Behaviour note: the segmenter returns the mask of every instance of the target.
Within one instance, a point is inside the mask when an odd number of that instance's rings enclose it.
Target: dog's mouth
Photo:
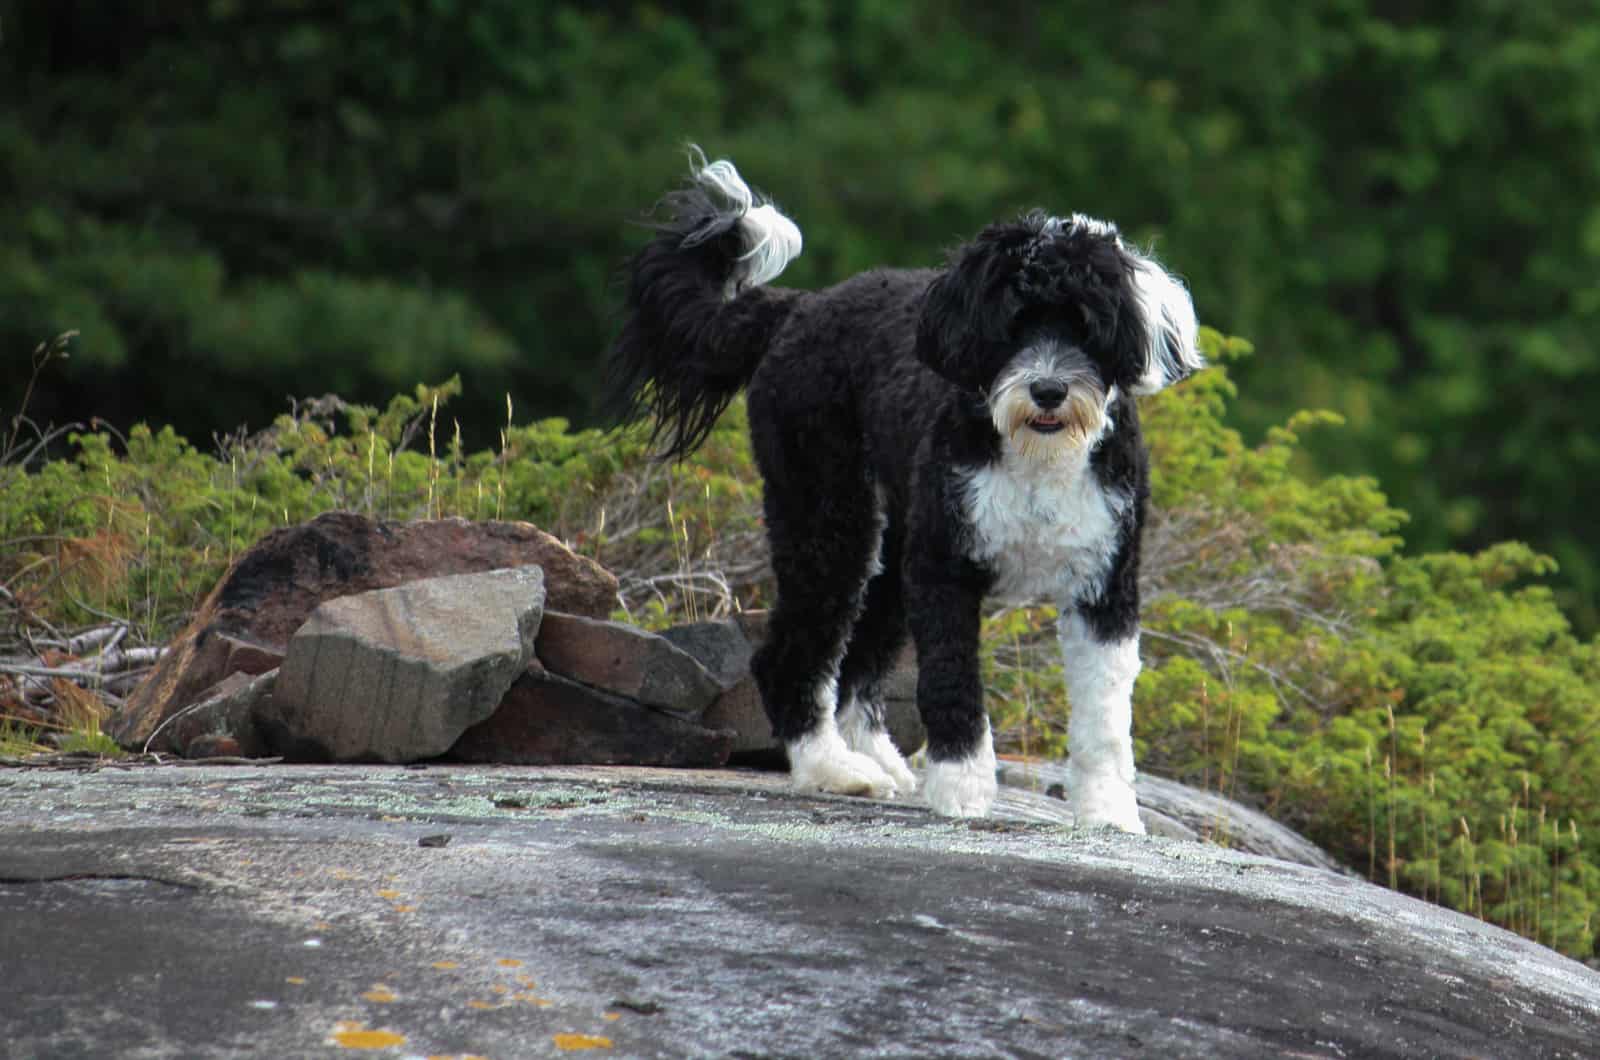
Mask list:
[[[1027,421],[1028,428],[1039,434],[1052,434],[1063,430],[1065,425],[1059,416],[1053,413],[1042,413],[1031,417]]]

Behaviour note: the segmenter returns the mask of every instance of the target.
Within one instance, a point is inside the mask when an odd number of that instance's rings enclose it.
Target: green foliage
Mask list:
[[[228,437],[214,456],[203,454],[169,427],[156,431],[140,423],[123,440],[105,429],[67,434],[74,453],[28,472],[18,464],[0,464],[5,503],[0,506],[0,585],[65,624],[83,624],[109,612],[133,620],[149,642],[170,636],[238,554],[275,527],[297,523],[329,510],[351,510],[384,519],[459,517],[520,519],[537,523],[620,574],[625,598],[645,609],[635,618],[659,624],[678,614],[724,611],[760,600],[763,550],[758,544],[758,501],[741,407],[723,418],[693,466],[662,467],[646,458],[644,431],[573,430],[560,418],[515,425],[509,398],[498,449],[468,453],[449,403],[462,392],[459,378],[393,398],[383,410],[327,398],[298,405],[263,432]]]
[[[1600,154],[1600,13],[1592,3],[1266,2],[966,5],[949,0],[670,5],[474,0],[131,4],[0,1],[0,95],[0,349],[21,349],[68,326],[82,329],[79,355],[37,405],[41,419],[65,419],[83,402],[122,427],[141,417],[193,436],[271,421],[286,393],[379,401],[410,380],[464,373],[467,445],[493,445],[498,395],[511,390],[532,414],[591,421],[597,359],[614,321],[609,283],[630,242],[624,222],[682,174],[681,140],[732,156],[802,224],[808,247],[785,281],[813,286],[883,262],[923,265],[994,217],[1033,206],[1113,217],[1188,278],[1207,322],[1255,338],[1274,353],[1238,367],[1242,391],[1230,414],[1253,441],[1303,406],[1337,410],[1347,429],[1310,434],[1295,458],[1326,471],[1374,473],[1410,513],[1414,549],[1528,540],[1560,561],[1562,601],[1587,629],[1600,624],[1600,569],[1579,484],[1600,473],[1600,436],[1589,413],[1600,389]],[[0,357],[0,392],[19,386],[26,370]]]
[[[0,758],[13,758],[20,759],[35,754],[48,752],[49,748],[45,745],[38,742],[36,730],[8,719],[0,719]]]

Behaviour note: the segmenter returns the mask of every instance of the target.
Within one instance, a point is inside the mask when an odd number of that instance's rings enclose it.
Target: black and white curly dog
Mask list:
[[[657,234],[629,264],[625,321],[611,351],[611,381],[630,419],[653,415],[661,454],[678,459],[694,451],[738,390],[746,389],[754,453],[765,482],[765,515],[778,591],[768,636],[751,663],[775,734],[787,748],[793,782],[799,789],[881,797],[910,793],[917,782],[884,731],[879,684],[910,630],[918,660],[917,702],[928,733],[927,802],[940,815],[983,816],[996,797],[996,765],[978,664],[982,601],[1054,601],[1071,709],[1068,797],[1079,824],[1142,832],[1134,788],[1130,695],[1140,665],[1137,573],[1148,469],[1134,397],[1155,392],[1200,369],[1194,308],[1183,285],[1101,220],[1036,212],[985,228],[940,270],[875,269],[818,292],[765,287],[801,250],[799,228],[747,185],[731,163],[693,154],[691,181],[663,200]]]

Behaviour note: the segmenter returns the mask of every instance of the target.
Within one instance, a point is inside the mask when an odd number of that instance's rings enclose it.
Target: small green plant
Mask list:
[[[39,732],[37,725],[32,725],[7,719],[0,719],[0,758],[22,759],[35,754],[47,753],[49,748],[37,740]]]

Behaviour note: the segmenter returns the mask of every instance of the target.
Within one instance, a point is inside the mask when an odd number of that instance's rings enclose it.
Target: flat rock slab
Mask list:
[[[535,647],[540,662],[549,671],[614,694],[691,718],[698,717],[721,691],[717,681],[695,658],[660,635],[626,624],[551,611],[546,615]]]
[[[780,776],[605,768],[317,767],[0,771],[0,916],[6,924],[0,1038],[16,1056],[339,1056],[339,1044],[391,1043],[386,1055],[554,1056],[588,1044],[621,1056],[1036,1056],[1589,1057],[1600,1034],[1600,974],[1484,923],[1344,877],[1194,842],[1075,832],[1017,821],[942,821],[911,805],[789,795]]]
[[[465,730],[489,717],[530,659],[543,612],[544,578],[539,566],[419,580],[394,588],[338,598],[321,603],[291,640],[271,695],[257,703],[255,718],[269,744],[281,755],[315,760],[406,762],[435,757],[448,751]]]

